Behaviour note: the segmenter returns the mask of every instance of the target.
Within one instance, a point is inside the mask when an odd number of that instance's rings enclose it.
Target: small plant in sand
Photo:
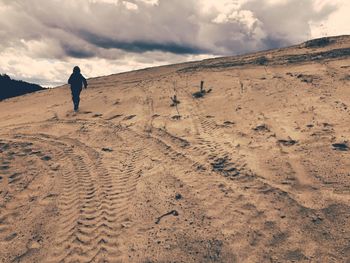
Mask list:
[[[173,97],[170,97],[170,98],[172,102],[170,105],[171,107],[175,107],[177,112],[177,115],[173,116],[172,119],[176,120],[180,120],[181,118],[181,116],[179,112],[178,105],[179,103],[180,105],[180,101],[177,98],[176,91],[177,93],[176,81],[174,81],[173,84],[173,92],[175,93]]]
[[[196,98],[201,98],[205,96],[206,94],[211,92],[212,91],[211,87],[209,90],[205,90],[204,87],[204,81],[201,81],[200,85],[200,89],[199,91],[192,94],[193,97]]]
[[[180,105],[180,101],[178,100],[176,95],[172,96],[174,97],[171,97],[172,102],[170,106],[173,107],[175,107],[177,112],[177,115],[173,116],[172,119],[177,120],[181,119],[181,116],[179,112],[178,105],[179,103]]]
[[[170,105],[172,107],[176,107],[179,103],[180,105],[180,101],[178,100],[176,95],[172,96],[174,97],[170,97],[172,102]]]

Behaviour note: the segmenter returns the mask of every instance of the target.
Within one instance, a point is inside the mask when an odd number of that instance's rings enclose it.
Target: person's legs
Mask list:
[[[75,92],[74,97],[74,110],[77,111],[79,107],[80,98],[79,97],[79,92]]]
[[[71,90],[72,92],[72,98],[74,106],[74,111],[77,111],[79,107],[80,98],[80,94],[81,90],[79,89],[73,89]]]
[[[76,107],[78,111],[80,101],[80,97],[81,89],[79,89],[78,91],[77,89],[76,98]]]

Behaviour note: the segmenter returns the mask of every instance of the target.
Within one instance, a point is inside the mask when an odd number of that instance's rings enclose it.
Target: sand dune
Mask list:
[[[7,100],[0,103],[0,262],[350,262],[350,142],[350,88],[350,37],[342,36],[326,41],[235,57],[222,58],[155,68],[90,79],[88,89],[83,91],[80,112],[76,114],[72,111],[70,92],[67,86]],[[212,91],[197,99],[191,95],[199,90],[200,81],[204,81],[204,89]],[[173,94],[179,99],[178,110],[170,105]]]

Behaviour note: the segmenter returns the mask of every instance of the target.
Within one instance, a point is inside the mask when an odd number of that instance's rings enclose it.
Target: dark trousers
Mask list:
[[[72,98],[74,106],[74,110],[78,110],[79,106],[80,98],[80,94],[82,89],[80,88],[71,88]]]

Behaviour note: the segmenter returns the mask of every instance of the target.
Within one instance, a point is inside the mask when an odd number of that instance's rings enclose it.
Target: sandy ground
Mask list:
[[[332,44],[318,48],[306,48],[302,45],[240,57],[224,58],[156,68],[98,78],[89,80],[90,87],[82,92],[80,113],[73,113],[70,92],[67,86],[7,100],[0,103],[0,262],[350,262],[350,152],[348,148],[350,136],[350,53],[350,37],[340,37]],[[213,90],[200,99],[193,98],[192,93],[198,91],[201,79],[205,89]],[[170,96],[176,95],[180,103],[177,110],[171,106]]]

